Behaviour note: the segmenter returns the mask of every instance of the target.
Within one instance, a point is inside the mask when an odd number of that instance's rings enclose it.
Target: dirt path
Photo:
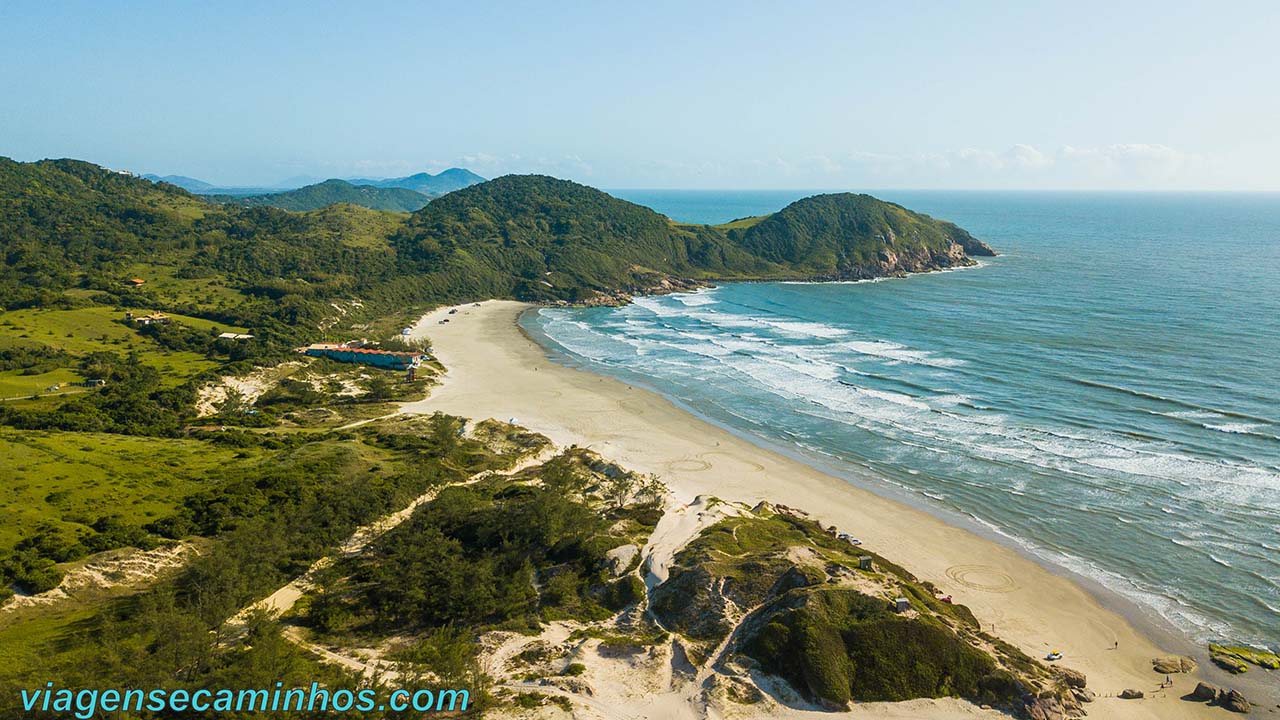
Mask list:
[[[558,452],[553,445],[536,454],[524,457],[510,468],[501,472],[486,470],[474,474],[464,481],[433,488],[417,497],[405,507],[358,528],[340,545],[336,554],[321,558],[312,564],[305,573],[279,588],[265,598],[240,610],[229,622],[234,626],[243,626],[251,614],[258,611],[266,611],[277,617],[290,611],[304,594],[314,587],[314,579],[319,572],[330,565],[339,557],[346,557],[359,554],[375,540],[407,520],[419,506],[434,499],[440,491],[448,487],[463,486],[496,476],[508,476],[545,462]],[[339,658],[359,664],[359,662],[324,649],[310,643],[300,642],[310,649],[314,650],[323,656],[345,665]],[[301,640],[295,633],[286,635],[297,642]],[[352,668],[361,670],[364,666]]]

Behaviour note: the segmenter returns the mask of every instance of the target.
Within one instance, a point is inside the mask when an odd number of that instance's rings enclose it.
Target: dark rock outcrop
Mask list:
[[[1234,674],[1241,674],[1248,671],[1248,663],[1241,659],[1231,655],[1219,653],[1213,653],[1210,658],[1214,663],[1223,669]]]
[[[1217,698],[1217,703],[1222,707],[1233,712],[1240,713],[1249,713],[1252,708],[1251,704],[1238,690],[1220,689]]]
[[[1143,691],[1135,689],[1125,689],[1118,695],[1122,699],[1140,699],[1146,695]]]
[[[1194,691],[1188,696],[1192,699],[1205,702],[1212,702],[1216,700],[1220,689],[1211,684],[1204,682],[1199,682]]]
[[[1028,701],[1024,707],[1024,715],[1030,720],[1066,720],[1069,716],[1061,701],[1055,696],[1034,698]]]
[[[1056,673],[1068,687],[1084,689],[1087,684],[1086,676],[1082,672],[1066,667],[1056,667]]]

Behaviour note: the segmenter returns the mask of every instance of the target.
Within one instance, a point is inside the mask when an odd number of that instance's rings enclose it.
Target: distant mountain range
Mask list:
[[[451,168],[434,175],[425,172],[399,178],[385,179],[349,179],[351,183],[358,185],[369,185],[380,188],[401,188],[411,190],[428,195],[441,195],[486,181],[486,179],[466,169],[460,168]]]
[[[398,178],[363,178],[331,179],[308,184],[309,178],[297,177],[284,181],[277,187],[233,187],[219,186],[187,176],[145,174],[141,178],[155,182],[165,182],[221,203],[245,206],[267,206],[296,211],[315,210],[334,203],[350,203],[373,209],[413,213],[435,197],[486,181],[482,177],[464,168],[451,168],[434,175],[424,172]]]
[[[163,182],[171,184],[189,191],[193,193],[208,193],[220,189],[209,183],[182,175],[173,175],[161,176],[154,174],[143,174],[141,178],[155,182]]]
[[[295,211],[308,211],[320,209],[336,203],[348,203],[372,209],[399,212],[413,212],[425,206],[436,194],[427,194],[400,187],[380,187],[369,185],[358,185],[339,179],[331,179],[323,182],[288,191],[251,195],[207,194],[207,198],[215,202],[249,207],[266,206]]]

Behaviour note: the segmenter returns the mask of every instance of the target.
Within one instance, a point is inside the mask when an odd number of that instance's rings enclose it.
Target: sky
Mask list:
[[[843,2],[333,2],[79,2],[0,0],[0,154],[20,160],[70,156],[140,173],[181,174],[226,186],[274,185],[288,178],[389,177],[462,165],[484,176],[538,172],[608,188],[830,188],[1280,190],[1280,53],[1276,49],[1280,3],[1270,2]]]

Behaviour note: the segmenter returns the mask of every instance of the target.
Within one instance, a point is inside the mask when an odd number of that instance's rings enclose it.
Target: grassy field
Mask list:
[[[154,344],[120,321],[124,318],[124,311],[101,306],[67,310],[31,309],[6,312],[0,315],[0,347],[24,344],[38,344],[76,354],[101,350],[134,351],[144,352],[156,348]],[[216,328],[221,331],[243,333],[245,329],[198,318],[168,313],[174,322],[203,330]],[[134,315],[147,315],[149,310],[137,310]]]
[[[62,350],[74,356],[100,351],[112,351],[122,354],[137,353],[143,362],[161,371],[165,384],[177,385],[192,376],[217,366],[214,362],[197,353],[172,351],[139,334],[136,329],[122,323],[125,312],[106,307],[96,306],[69,310],[29,309],[0,314],[0,348],[37,347]],[[53,393],[48,389],[59,384],[61,391],[73,390],[68,385],[84,380],[73,368],[66,367],[30,376],[19,370],[0,371],[0,399],[24,398]],[[170,314],[173,321],[196,329],[243,333],[246,329],[216,323],[199,318]],[[146,315],[147,311],[138,311],[136,315]]]
[[[34,611],[12,612],[0,617],[0,665],[6,669],[17,668],[39,667],[51,657],[56,656],[68,637],[74,634],[78,626],[93,617],[96,609],[80,604],[60,607],[52,610],[42,608]]]
[[[24,376],[21,371],[12,371],[0,372],[0,400],[11,400],[27,398],[36,395],[46,394],[55,395],[62,393],[67,394],[84,391],[71,385],[83,380],[75,371],[67,368],[58,368],[47,372]],[[58,390],[51,390],[56,385]]]
[[[741,218],[730,222],[715,226],[720,229],[725,231],[734,230],[745,230],[758,224],[769,216],[760,216]]]
[[[149,264],[138,263],[132,266],[125,272],[125,276],[141,278],[146,281],[144,288],[155,296],[168,299],[175,303],[196,305],[206,308],[235,306],[245,298],[241,293],[227,286],[223,278],[219,277],[199,278],[177,278],[177,267],[169,265]]]
[[[222,472],[257,460],[257,451],[226,448],[197,440],[163,439],[109,434],[0,430],[0,476],[5,480],[0,487],[0,514],[6,519],[0,526],[0,547],[8,547],[31,534],[40,523],[88,525],[102,515],[121,515],[129,524],[143,524],[170,513],[186,496],[212,483]]]

